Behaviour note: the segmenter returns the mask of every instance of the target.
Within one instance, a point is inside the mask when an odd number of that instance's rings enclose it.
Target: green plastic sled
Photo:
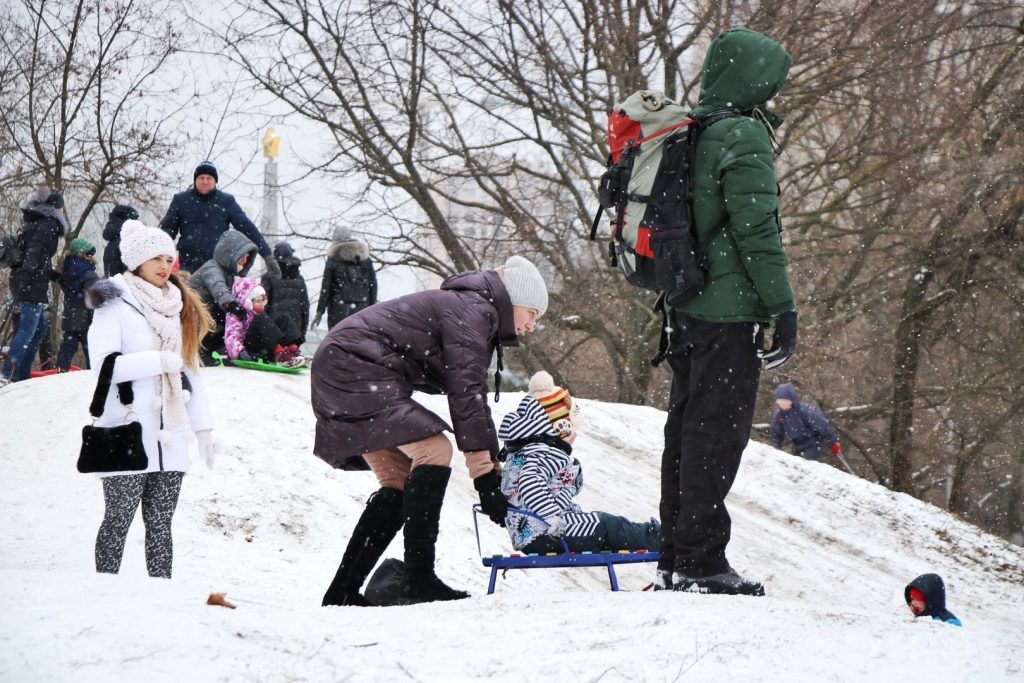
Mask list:
[[[299,374],[308,368],[304,367],[288,367],[265,362],[261,360],[250,361],[242,360],[231,360],[222,356],[217,352],[212,352],[212,356],[218,364],[247,369],[288,374]]]

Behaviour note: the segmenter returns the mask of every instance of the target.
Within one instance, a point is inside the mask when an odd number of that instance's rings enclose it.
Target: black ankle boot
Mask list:
[[[323,606],[343,605],[358,606],[373,606],[359,592],[366,578],[403,524],[403,513],[404,495],[402,491],[392,488],[381,488],[370,497],[354,531],[335,576],[322,601]]]
[[[405,569],[402,596],[408,603],[463,599],[469,597],[469,593],[448,587],[434,574],[435,551],[441,507],[451,472],[450,468],[433,465],[423,465],[412,470],[406,482],[405,497]]]

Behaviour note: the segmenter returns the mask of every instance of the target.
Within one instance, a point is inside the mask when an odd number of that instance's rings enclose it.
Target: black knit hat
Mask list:
[[[275,244],[273,248],[273,257],[278,260],[289,258],[294,256],[294,249],[287,241],[282,241]]]
[[[219,183],[218,171],[212,161],[206,160],[198,165],[195,169],[193,177],[194,182],[199,175],[210,175]]]
[[[116,219],[124,220],[139,219],[139,212],[133,207],[128,205],[115,205],[111,212],[110,217]]]

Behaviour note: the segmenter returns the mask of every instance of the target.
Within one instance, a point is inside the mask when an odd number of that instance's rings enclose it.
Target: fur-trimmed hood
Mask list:
[[[57,208],[33,195],[22,202],[19,207],[23,214],[23,218],[25,222],[29,222],[41,219],[51,219],[57,222],[61,229],[59,237],[68,232],[69,228],[69,224],[67,218],[63,212]]]
[[[327,254],[328,259],[344,262],[361,261],[369,260],[369,248],[368,243],[363,240],[357,238],[353,238],[348,240],[335,242],[328,247]]]
[[[112,276],[114,277],[100,279],[96,281],[84,291],[84,299],[87,308],[93,309],[97,309],[117,298],[122,296],[125,291],[124,285],[116,281],[121,276]]]

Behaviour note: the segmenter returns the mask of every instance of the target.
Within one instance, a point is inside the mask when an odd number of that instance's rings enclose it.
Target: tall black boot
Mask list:
[[[404,519],[403,512],[404,494],[401,490],[393,488],[381,488],[370,497],[357,523],[336,574],[323,599],[322,606],[339,605],[372,606],[359,591],[370,572],[402,526]]]
[[[434,573],[435,547],[438,534],[441,507],[451,472],[450,467],[423,465],[413,469],[407,479],[405,493],[405,570],[402,597],[411,603],[462,599],[470,596],[467,592],[456,590],[443,583]]]

